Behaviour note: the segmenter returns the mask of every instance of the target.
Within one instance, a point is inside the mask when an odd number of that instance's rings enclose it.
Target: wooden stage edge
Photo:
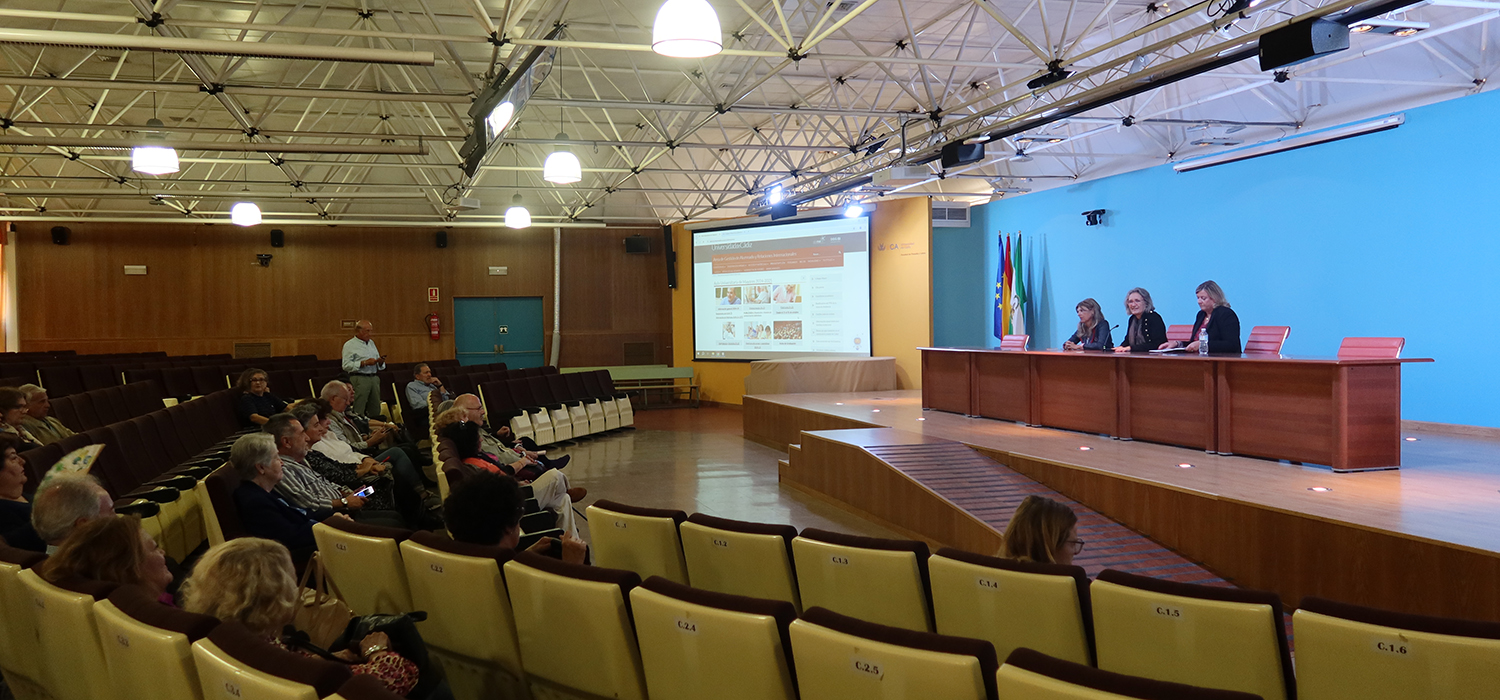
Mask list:
[[[1500,622],[1500,556],[1493,552],[1249,502],[1075,464],[966,443],[979,452],[1152,539],[1241,587],[1277,592],[1286,606],[1294,608],[1304,596],[1316,596],[1400,612]],[[748,396],[744,400],[744,437],[781,450],[802,442],[801,431],[886,427]],[[975,543],[949,540],[925,526],[934,516],[920,506],[908,515],[900,508],[883,508],[876,519],[927,540],[967,549]],[[889,493],[887,502],[908,503],[910,494]],[[801,457],[802,469],[816,468],[818,462]],[[817,491],[805,482],[798,490]],[[860,512],[874,510],[845,504]]]

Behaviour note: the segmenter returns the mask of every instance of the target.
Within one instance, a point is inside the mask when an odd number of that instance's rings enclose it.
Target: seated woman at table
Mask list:
[[[1093,298],[1087,298],[1077,304],[1075,308],[1079,318],[1078,330],[1064,343],[1064,350],[1110,350],[1114,346],[1108,322],[1104,317],[1099,304]]]
[[[1156,311],[1149,292],[1142,288],[1138,287],[1130,290],[1125,299],[1125,306],[1130,315],[1125,336],[1121,345],[1115,348],[1115,352],[1146,352],[1159,347],[1167,340],[1165,323]]]
[[[1189,353],[1199,351],[1199,331],[1206,328],[1208,339],[1208,353],[1241,353],[1240,324],[1237,315],[1231,308],[1221,288],[1214,281],[1208,280],[1196,287],[1197,302],[1200,308],[1192,330],[1191,342],[1184,344]],[[1184,347],[1182,341],[1168,341],[1161,344],[1160,348]]]

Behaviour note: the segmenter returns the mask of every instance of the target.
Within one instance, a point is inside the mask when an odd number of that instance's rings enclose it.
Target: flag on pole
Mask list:
[[[1022,261],[1022,244],[1021,237],[1018,231],[1015,243],[1011,268],[1011,295],[1009,332],[1013,334],[1022,335],[1026,334],[1025,304],[1027,300],[1025,289]]]
[[[1006,235],[1001,248],[1000,266],[1002,270],[1001,304],[1002,312],[1002,331],[999,335],[1001,339],[1011,333],[1011,312],[1013,273],[1010,261],[1011,250],[1010,243],[1010,237]]]
[[[1008,323],[1008,315],[1005,303],[1009,296],[1005,283],[1004,271],[1006,266],[1004,261],[1006,252],[1003,237],[997,234],[999,252],[997,266],[994,301],[993,334],[997,339],[1003,336],[1004,330]]]

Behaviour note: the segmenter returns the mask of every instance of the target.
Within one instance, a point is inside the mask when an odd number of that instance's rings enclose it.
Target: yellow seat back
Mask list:
[[[1024,648],[1011,653],[996,674],[996,688],[1000,700],[1187,700],[1258,700],[1259,696],[1235,691],[1213,690],[1113,673],[1051,657],[1032,650]]]
[[[93,608],[96,598],[101,598],[113,588],[111,584],[76,579],[66,583],[70,588],[59,587],[43,580],[34,570],[20,571],[18,578],[26,588],[34,607],[43,686],[55,700],[112,700],[116,698],[101,647]]]
[[[797,612],[789,602],[748,598],[704,591],[677,584],[654,576],[631,592],[631,606],[650,700],[698,700],[705,697],[720,700],[797,700],[786,650],[787,629]]]
[[[871,698],[890,698],[960,700],[984,700],[994,697],[993,686],[997,663],[992,646],[985,642],[918,632],[860,621],[819,608],[809,608],[802,618],[792,623],[790,631],[800,700],[867,700]]]
[[[1176,583],[1105,570],[1091,585],[1098,668],[1113,672],[1204,687],[1256,693],[1266,700],[1285,700],[1292,692],[1292,678],[1279,598],[1273,593]]]
[[[933,627],[928,600],[926,574],[927,547],[921,542],[858,537],[808,528],[792,542],[800,596],[804,608],[821,607],[862,620],[919,631],[932,632]]]
[[[640,657],[625,598],[640,580],[633,572],[568,564],[533,553],[521,552],[503,568],[509,590],[523,666],[538,697],[568,694],[569,690],[617,700],[646,700],[646,691]]]
[[[400,545],[414,607],[430,615],[420,628],[430,652],[440,659],[456,697],[463,699],[524,696],[524,674],[508,590],[500,567],[512,556],[508,549],[458,543],[421,531]]]
[[[677,526],[686,519],[686,514],[681,511],[641,508],[600,499],[586,509],[594,562],[597,566],[633,571],[641,577],[660,576],[677,583],[689,584]]]
[[[226,622],[219,625],[205,638],[193,643],[192,652],[204,700],[316,700],[334,694],[352,675],[347,665],[310,657],[280,648],[236,622]]]
[[[193,488],[198,500],[202,521],[208,543],[212,546],[216,546],[225,542],[225,536],[207,486],[206,480],[199,480]]]
[[[29,591],[22,583],[19,576],[22,570],[41,562],[46,556],[0,545],[0,669],[12,691],[19,700],[34,700],[45,695],[41,670],[34,604]]]
[[[409,531],[363,524],[338,518],[331,518],[328,522],[314,524],[313,533],[318,546],[318,556],[337,587],[342,599],[356,615],[404,613],[414,610],[399,544],[411,535]]]
[[[106,599],[93,604],[99,633],[111,680],[120,698],[161,698],[165,700],[202,700],[202,692],[191,650],[192,642],[202,639],[218,625],[218,620],[162,605],[142,589],[123,585]]]
[[[1087,574],[1079,567],[1019,562],[944,548],[928,560],[936,631],[941,634],[991,641],[1001,659],[1021,646],[1076,663],[1092,665],[1093,661]]]
[[[1471,700],[1500,697],[1500,624],[1464,621],[1394,613],[1310,598],[1302,600],[1302,607],[1292,616],[1297,647],[1297,683],[1299,700],[1397,700]]]
[[[679,528],[687,575],[694,588],[728,594],[787,601],[800,610],[801,604],[789,546],[798,533],[792,526],[740,522],[694,513]]]

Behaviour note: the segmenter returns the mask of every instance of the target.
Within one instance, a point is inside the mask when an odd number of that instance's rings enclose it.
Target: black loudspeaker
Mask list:
[[[51,228],[52,242],[57,245],[68,245],[71,232],[69,228],[61,226],[56,226]]]
[[[1259,42],[1259,64],[1262,71],[1293,65],[1324,55],[1349,49],[1349,28],[1342,23],[1321,19],[1314,19],[1297,23],[1261,36]]]
[[[625,252],[628,254],[647,254],[651,252],[651,246],[650,241],[646,236],[634,235],[624,238]]]
[[[972,144],[957,143],[944,146],[941,150],[941,166],[946,169],[978,161],[982,159],[985,153],[984,144],[980,143]]]
[[[447,230],[437,231],[435,237],[435,244],[436,248],[446,248],[448,244]]]
[[[676,255],[673,242],[672,233],[672,228],[669,224],[662,227],[663,235],[665,256],[667,265],[667,283],[669,288],[673,289],[677,288]]]
[[[270,231],[271,239],[271,246],[274,248],[279,248],[284,247],[285,242],[284,231],[279,229],[274,229]]]

